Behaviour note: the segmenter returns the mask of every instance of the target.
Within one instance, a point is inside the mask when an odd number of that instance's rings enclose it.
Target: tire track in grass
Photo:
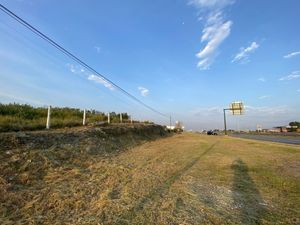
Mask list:
[[[149,158],[145,160],[145,162],[131,170],[128,175],[128,180],[120,183],[116,186],[115,185],[114,190],[119,190],[119,192],[128,184],[132,181],[132,178],[136,172],[142,170],[152,163],[157,161],[161,159],[161,160],[174,150],[173,149],[169,147],[165,147],[164,150],[165,151],[160,151],[154,154],[159,154],[158,156],[152,157],[149,156]],[[203,142],[201,145],[193,146],[191,147],[199,148],[197,147],[202,147]],[[147,147],[153,148],[153,146],[151,145]],[[139,150],[143,148],[144,147],[138,147]],[[121,162],[122,160],[121,158],[121,160],[119,159]]]
[[[136,217],[139,212],[143,211],[145,205],[148,203],[153,201],[158,197],[166,193],[169,189],[175,182],[177,180],[184,174],[194,166],[199,160],[213,149],[219,142],[215,142],[197,157],[188,163],[181,169],[177,171],[171,176],[167,179],[166,179],[164,183],[155,189],[151,190],[149,194],[142,198],[130,209],[120,217],[120,221],[117,221],[121,223],[126,221],[130,221]]]

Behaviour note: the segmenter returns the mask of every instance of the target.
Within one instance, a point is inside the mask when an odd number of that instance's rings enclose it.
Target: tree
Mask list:
[[[291,123],[290,121],[289,126],[291,126],[290,131],[292,132],[297,131],[297,128],[300,128],[300,122],[294,121],[292,122]]]
[[[290,122],[289,125],[292,126],[297,126],[299,129],[300,125],[300,122],[294,121],[295,122]]]

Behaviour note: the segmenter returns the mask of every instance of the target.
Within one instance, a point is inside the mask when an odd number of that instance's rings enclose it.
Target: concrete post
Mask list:
[[[83,126],[87,125],[86,124],[86,109],[84,109],[83,114]]]
[[[122,113],[120,113],[120,123],[122,123]]]
[[[51,118],[51,106],[48,107],[47,120],[46,125],[46,129],[50,129],[50,125],[51,121],[50,122]]]

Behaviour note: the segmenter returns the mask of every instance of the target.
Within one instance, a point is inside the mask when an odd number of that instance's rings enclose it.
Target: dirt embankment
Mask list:
[[[17,221],[38,221],[33,216],[37,209],[31,206],[29,211],[23,209],[27,205],[38,192],[42,190],[46,190],[49,186],[49,182],[45,177],[54,172],[67,177],[75,171],[84,171],[92,165],[104,159],[108,160],[113,156],[120,152],[145,142],[169,135],[162,126],[154,125],[136,124],[134,125],[114,125],[99,127],[74,128],[44,131],[20,132],[0,133],[0,204],[0,224],[9,224]],[[55,178],[51,183],[54,183]]]
[[[122,125],[118,124],[113,124],[109,126],[76,128],[72,128],[43,131],[14,132],[0,133],[0,150],[12,150],[20,148],[25,149],[42,149],[68,147],[79,148],[83,150],[97,154],[113,153],[123,149],[137,145],[145,141],[154,140],[160,137],[167,135],[167,133],[163,127],[158,125],[150,125],[140,124],[130,125],[126,124]]]
[[[149,125],[140,124],[136,125],[114,125],[99,127],[74,128],[45,131],[22,132],[0,133],[0,178],[1,180],[0,185],[5,183],[17,187],[14,185],[30,185],[32,181],[37,181],[43,177],[49,169],[62,168],[86,167],[95,161],[104,157],[110,157],[119,153],[119,152],[146,142],[168,135],[164,128],[158,125]]]

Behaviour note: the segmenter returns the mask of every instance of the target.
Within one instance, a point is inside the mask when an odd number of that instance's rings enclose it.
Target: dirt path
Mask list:
[[[182,134],[151,142],[110,157],[87,155],[75,156],[68,165],[44,168],[44,176],[38,177],[29,183],[10,184],[2,179],[2,188],[5,187],[5,196],[1,196],[2,200],[0,219],[1,224],[19,222],[37,224],[212,224],[299,224],[300,206],[299,202],[300,186],[300,147],[291,146],[225,137],[212,137],[194,134]],[[43,155],[50,165],[53,159],[53,155]]]

